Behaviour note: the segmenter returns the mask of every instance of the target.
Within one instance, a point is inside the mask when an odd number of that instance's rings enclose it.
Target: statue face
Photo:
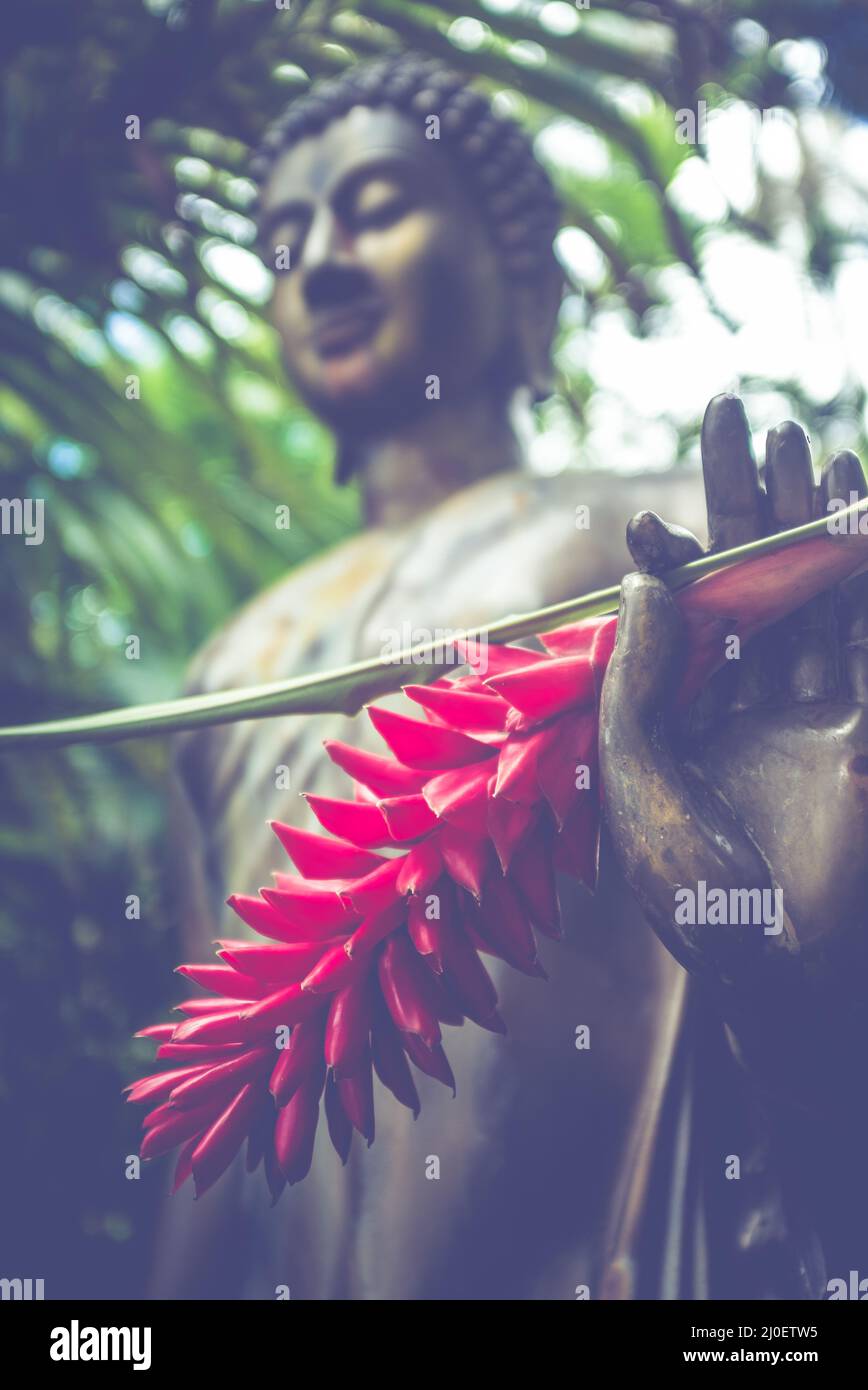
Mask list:
[[[278,271],[272,309],[289,375],[310,407],[340,431],[373,432],[426,406],[426,378],[437,374],[442,398],[479,391],[509,356],[507,298],[496,250],[479,214],[438,142],[425,139],[425,124],[390,110],[358,106],[318,134],[302,140],[278,158],[261,200],[260,236],[265,258],[274,266],[276,247],[289,247],[289,270]]]

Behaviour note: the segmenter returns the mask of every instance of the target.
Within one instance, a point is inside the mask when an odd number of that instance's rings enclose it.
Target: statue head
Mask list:
[[[406,54],[352,67],[338,77],[317,83],[269,129],[252,170],[260,187],[257,208],[262,254],[276,274],[273,313],[289,375],[308,405],[346,439],[375,436],[425,408],[434,376],[442,399],[463,399],[486,393],[506,401],[524,385],[538,398],[549,391],[550,347],[562,282],[551,245],[558,221],[558,201],[521,128],[493,113],[489,102],[452,71],[427,58]]]

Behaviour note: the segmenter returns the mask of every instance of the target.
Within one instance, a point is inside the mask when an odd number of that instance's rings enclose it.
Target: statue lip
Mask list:
[[[322,312],[316,315],[310,338],[314,350],[323,358],[330,358],[352,351],[370,339],[383,318],[384,308],[379,302],[368,300]]]

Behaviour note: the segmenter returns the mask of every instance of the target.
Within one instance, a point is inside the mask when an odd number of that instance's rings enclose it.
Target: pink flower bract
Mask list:
[[[596,766],[600,688],[614,644],[617,618],[606,615],[543,635],[542,653],[509,646],[457,647],[472,674],[404,688],[419,718],[373,706],[367,711],[387,750],[380,756],[330,741],[326,752],[354,783],[349,798],[308,797],[323,834],[272,824],[294,868],[256,896],[234,895],[227,901],[259,939],[221,940],[217,963],[179,966],[179,973],[210,993],[178,1005],[183,1021],[143,1029],[169,1067],[129,1086],[129,1100],[148,1103],[140,1155],[152,1159],[179,1147],[174,1188],[192,1177],[198,1197],[217,1181],[246,1141],[248,1170],[262,1165],[274,1200],[309,1171],[320,1113],[324,1112],[330,1140],[345,1163],[354,1130],[374,1142],[374,1074],[414,1116],[420,1109],[414,1069],[455,1089],[443,1044],[443,1028],[469,1020],[490,1031],[505,1032],[484,956],[498,957],[526,975],[541,976],[536,935],[560,936],[555,872],[571,874],[592,890],[596,882],[600,811]],[[688,633],[688,659],[680,691],[685,704],[723,659],[724,637],[737,631],[744,639],[859,567],[866,548],[823,536],[721,569],[677,593]]]

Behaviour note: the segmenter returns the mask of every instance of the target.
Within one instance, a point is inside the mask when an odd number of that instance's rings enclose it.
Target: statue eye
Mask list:
[[[407,190],[392,179],[375,178],[358,188],[351,211],[353,223],[362,228],[386,226],[401,217],[409,210],[411,203]]]
[[[295,267],[303,244],[303,235],[300,228],[296,226],[289,228],[282,228],[274,239],[274,265],[275,273],[285,274]]]
[[[268,235],[266,240],[262,241],[260,253],[271,269],[278,275],[285,275],[295,268],[302,251],[306,230],[305,219],[292,217],[280,222]]]

